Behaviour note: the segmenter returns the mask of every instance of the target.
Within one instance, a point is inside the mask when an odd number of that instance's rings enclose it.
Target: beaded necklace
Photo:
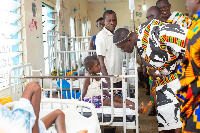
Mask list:
[[[116,45],[126,40],[132,32],[130,31],[129,31],[128,35],[123,39],[121,41],[114,43]]]

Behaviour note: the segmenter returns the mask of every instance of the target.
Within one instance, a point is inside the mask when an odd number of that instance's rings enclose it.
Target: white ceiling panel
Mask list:
[[[88,2],[117,2],[126,1],[130,1],[128,0],[88,0]]]

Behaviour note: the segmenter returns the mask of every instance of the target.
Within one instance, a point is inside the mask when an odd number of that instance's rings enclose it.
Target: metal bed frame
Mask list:
[[[1,98],[7,95],[11,96],[14,101],[20,100],[19,99],[27,83],[36,79],[40,84],[44,91],[43,80],[46,79],[54,79],[61,80],[66,78],[70,79],[70,90],[72,98],[73,83],[72,78],[78,78],[79,82],[80,92],[82,89],[82,78],[91,78],[95,76],[80,76],[79,70],[82,66],[82,62],[85,56],[96,51],[91,50],[87,50],[89,42],[89,37],[73,37],[73,38],[65,36],[59,36],[59,33],[54,31],[49,31],[47,35],[48,39],[47,40],[49,47],[49,58],[48,56],[49,64],[49,76],[42,76],[42,70],[33,70],[30,64],[14,67],[11,70],[9,76],[9,88],[6,92],[4,89],[3,95],[0,95]],[[111,97],[111,120],[108,122],[103,122],[103,115],[102,116],[102,120],[99,125],[108,126],[123,126],[124,130],[124,133],[126,133],[126,129],[136,129],[136,133],[139,133],[139,124],[138,115],[139,117],[138,111],[135,111],[135,122],[126,122],[126,100],[127,96],[130,96],[130,89],[125,79],[131,78],[135,78],[135,110],[138,110],[138,81],[137,66],[137,62],[133,68],[127,68],[129,58],[127,53],[125,59],[124,57],[125,63],[125,67],[123,67],[122,75],[97,76],[100,78],[110,78],[112,84],[112,79],[118,77],[122,78],[122,88],[115,88],[114,89],[112,85],[110,89],[111,91],[111,95],[113,95],[113,90],[115,89],[122,90],[123,96],[123,122],[113,122],[114,117],[113,97]],[[50,76],[51,73],[54,69],[66,71],[67,68],[71,70],[76,68],[78,71],[78,76]],[[135,75],[124,75],[133,69],[135,70]],[[52,85],[52,80],[50,80],[50,89],[44,89],[46,90],[50,90],[52,95],[53,88]],[[33,76],[33,72],[39,72],[40,76]],[[60,82],[60,89],[62,93],[62,82]],[[136,49],[133,55],[136,56]],[[56,75],[59,75],[58,70]],[[74,59],[73,64],[71,61]],[[101,112],[103,113],[103,108]],[[0,93],[2,94],[2,90]],[[135,63],[136,59],[135,57]],[[108,88],[103,88],[106,89]],[[61,97],[62,99],[62,94]]]
[[[81,78],[79,75],[79,70],[83,65],[82,63],[85,56],[85,55],[89,55],[93,54],[96,50],[87,50],[89,45],[89,40],[90,36],[84,37],[73,37],[61,36],[56,31],[56,35],[52,38],[50,34],[53,34],[50,32],[55,32],[50,30],[47,34],[48,39],[49,49],[56,49],[54,50],[49,51],[50,53],[50,57],[54,56],[53,60],[50,60],[49,65],[49,74],[52,70],[56,69],[57,71],[57,76],[58,74],[58,70],[62,70],[66,71],[66,69],[68,69],[72,71],[72,69],[77,69],[78,73],[78,77]],[[128,68],[130,54],[123,54],[123,60],[125,63],[123,64],[123,68],[122,70],[123,76],[131,76],[135,78],[135,105],[138,110],[138,76],[137,72],[136,53],[136,48],[133,54],[131,55],[135,57],[135,61],[134,68]],[[126,129],[136,129],[137,133],[139,132],[138,127],[139,123],[138,118],[138,113],[136,110],[136,118],[135,127],[130,127],[126,126],[130,123],[123,122],[125,123],[115,123],[111,121],[110,123],[102,123],[101,121],[100,125],[121,126],[125,127],[124,128],[124,133],[126,133]],[[128,96],[130,97],[130,94],[129,81],[128,79],[126,83],[124,77],[122,78],[123,82],[123,86],[122,87],[124,99]],[[73,82],[70,77],[70,91],[72,91],[73,87]],[[133,75],[129,75],[129,74],[130,69],[131,70],[135,70],[135,74]],[[79,82],[79,87],[81,88],[82,79]],[[123,111],[123,113],[126,112],[126,108],[124,106]],[[123,119],[123,121],[126,121],[125,114],[124,114]],[[53,53],[50,51],[55,51],[55,53]],[[62,86],[61,88],[60,87],[62,93]],[[128,74],[128,75],[126,75],[124,74]],[[125,106],[125,105],[126,104],[122,105]],[[133,122],[132,125],[134,125]],[[61,97],[62,99],[62,94]]]

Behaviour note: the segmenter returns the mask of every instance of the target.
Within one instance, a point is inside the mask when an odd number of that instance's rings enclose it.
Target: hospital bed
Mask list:
[[[137,132],[138,130],[137,124],[138,118],[138,112],[127,108],[126,109],[125,104],[123,108],[114,108],[112,103],[111,107],[107,107],[103,106],[99,109],[95,109],[97,113],[99,119],[100,125],[109,126],[123,126],[124,128],[124,133],[126,132],[126,129],[136,129]],[[51,79],[56,79],[71,78],[69,79],[75,78],[70,76],[66,77],[56,76],[35,76],[33,77],[30,70],[32,68],[30,64],[26,64],[28,65],[24,65],[13,68],[11,72],[9,82],[10,80],[10,87],[8,95],[12,96],[13,100],[14,101],[18,101],[27,83],[31,81],[35,81],[35,80],[32,79],[38,79],[37,81],[39,81],[39,82],[42,87],[42,80],[46,78],[46,79],[50,78]],[[55,104],[48,104],[46,103],[41,105],[41,112],[46,112],[42,110],[48,109],[53,110],[59,108],[63,110],[64,110],[64,108],[61,103],[59,104],[61,105]],[[79,109],[79,112],[83,114],[85,117],[89,117],[92,113],[88,110],[84,108],[83,110]],[[127,92],[127,90],[124,83],[122,89],[123,91],[124,99],[124,104],[125,103],[125,99]],[[123,81],[124,82],[125,82],[125,78],[130,78],[135,76],[129,75],[122,75],[121,77]],[[82,79],[87,77],[83,76],[77,76],[76,78]],[[137,111],[138,107],[137,99],[135,99],[136,109]],[[119,77],[119,76],[110,76],[111,80],[115,77]],[[113,92],[113,87],[111,85],[111,96]],[[54,99],[50,101],[55,101],[58,99]],[[71,99],[72,101],[76,101],[77,100]],[[66,99],[59,99],[62,100],[68,100]],[[113,97],[111,97],[111,100],[113,100]],[[56,103],[61,102],[62,101],[57,101],[58,102]],[[137,96],[134,97],[137,98]],[[104,78],[106,77],[101,77]],[[45,114],[47,113],[42,113]]]
[[[88,133],[101,133],[101,132],[97,115],[96,110],[92,104],[81,101],[65,99],[55,99],[42,97],[44,96],[44,88],[42,87],[42,96],[40,114],[40,118],[44,117],[46,115],[56,109],[61,109],[65,114],[66,124],[66,128],[68,133],[73,133],[77,132],[81,130],[88,130]],[[1,96],[0,97],[1,98],[10,96],[11,97],[13,101],[6,104],[3,106],[9,107],[13,107],[15,104],[20,98],[27,84],[32,81],[36,81],[39,82],[40,86],[42,86],[42,80],[41,70],[32,70],[32,68],[31,64],[26,64],[24,65],[16,66],[11,69],[10,68],[9,77],[9,88],[0,91]],[[76,109],[78,108],[87,108],[91,113],[90,117],[85,117],[78,112],[81,112]],[[53,132],[54,133],[56,133],[55,126],[54,124],[49,130]],[[39,74],[34,74],[38,78],[25,78],[28,77],[33,77],[33,73],[36,73],[34,72],[39,72]],[[56,107],[52,106],[56,103]]]
[[[86,56],[92,54],[96,51],[88,50],[90,37],[76,37],[60,36],[58,33],[56,37],[51,38],[51,35],[53,31],[49,31],[47,35],[49,39],[48,43],[50,44],[49,49],[57,49],[49,51],[57,51],[54,53],[50,53],[50,57],[54,56],[53,60],[50,61],[51,66],[49,66],[49,70],[50,72],[54,69],[59,70],[63,70],[65,71],[67,69],[71,70],[76,69],[78,73],[78,81],[75,85],[72,80],[69,80],[70,84],[72,84],[69,89],[71,92],[75,86],[79,87],[81,92],[82,83],[82,79],[79,76],[81,75],[79,70],[83,67],[83,61]],[[119,126],[123,126],[124,128],[124,133],[126,132],[126,129],[136,129],[136,132],[139,132],[138,127],[139,123],[138,122],[138,112],[136,111],[132,112],[125,108],[121,109],[116,109],[112,107],[106,109],[103,106],[104,110],[108,110],[105,115],[105,113],[106,112],[102,112],[102,109],[96,109],[98,113],[100,124],[100,125]],[[134,100],[136,104],[136,108],[138,108],[138,84],[137,67],[136,58],[133,59],[134,64],[132,68],[128,67],[130,62],[129,63],[130,56],[135,57],[136,57],[136,50],[132,55],[128,54],[123,54],[123,68],[122,72],[124,77],[126,73],[127,75],[125,76],[129,76],[131,77],[126,77],[127,81],[125,81],[125,77],[121,78],[123,79],[123,87],[119,89],[123,89],[124,100],[125,102],[125,98],[130,97],[130,90],[135,92],[135,99],[131,99]],[[130,79],[135,79],[134,87],[130,88],[129,83]],[[134,74],[130,75],[128,73],[133,70]],[[55,45],[51,48],[51,43]],[[85,115],[89,115],[89,113],[84,113]],[[107,120],[105,116],[108,116]],[[62,86],[60,89],[61,89],[62,92]]]
[[[131,99],[134,103],[135,101],[135,110],[132,110],[128,108],[126,108],[126,103],[125,99],[127,98],[127,89],[125,89],[124,85],[124,83],[122,88],[113,88],[112,84],[113,82],[113,78],[120,77],[121,77],[123,82],[125,82],[125,78],[132,78],[135,76],[131,75],[122,75],[118,76],[78,76],[76,77],[80,79],[85,78],[93,78],[97,77],[104,78],[110,78],[111,80],[111,86],[110,91],[111,89],[111,95],[113,95],[113,91],[116,90],[122,90],[123,96],[123,108],[114,108],[113,101],[113,97],[111,97],[111,107],[105,106],[102,105],[100,108],[96,108],[97,114],[99,119],[100,125],[105,126],[123,126],[124,128],[124,133],[126,133],[126,129],[135,129],[138,131],[137,125],[138,115],[138,111],[134,111],[139,109],[137,104],[138,104],[136,99],[134,100],[129,98],[130,101]],[[39,76],[41,77],[35,76],[31,76],[29,77],[23,77],[26,78],[38,78],[42,79],[53,78],[57,78],[61,79],[68,78],[73,78],[75,77],[67,76]],[[91,112],[86,109],[82,110],[79,110],[80,113],[83,113],[83,116],[88,117],[91,115]],[[58,105],[46,104],[48,105],[44,105],[44,108],[50,108],[55,109],[59,108]],[[71,86],[70,91],[72,91],[73,90]],[[62,86],[61,84],[61,88],[62,90]],[[104,88],[105,90],[108,88]],[[103,92],[102,90],[102,94],[103,96]],[[103,101],[103,99],[100,100]]]
[[[126,109],[125,107],[120,109],[118,108],[114,108],[112,103],[111,107],[102,107],[98,109],[91,109],[89,110],[87,106],[84,103],[86,102],[81,102],[76,100],[62,99],[52,99],[44,98],[43,100],[42,98],[40,118],[41,117],[47,114],[55,109],[61,109],[67,115],[71,114],[67,111],[67,107],[70,107],[63,104],[68,104],[68,103],[73,105],[76,103],[80,106],[84,106],[84,108],[79,107],[78,109],[76,106],[76,110],[81,113],[84,117],[82,118],[89,117],[92,119],[97,119],[97,118],[97,114],[100,122],[100,125],[119,126],[126,126],[125,129],[135,129],[136,127],[135,122],[137,111],[135,112],[134,110]],[[11,73],[10,80],[9,78],[10,83],[9,94],[7,95],[11,94],[12,97],[14,102],[19,100],[20,97],[27,83],[31,81],[35,81],[32,79],[40,79],[38,80],[41,85],[41,81],[45,78],[61,78],[59,79],[66,78],[75,78],[70,76],[66,77],[56,76],[32,76],[32,74],[29,75],[31,67],[31,64],[26,64],[28,65],[24,65],[13,68],[10,73]],[[97,128],[95,129],[86,128],[89,130],[97,130],[98,133],[98,126],[91,126]],[[91,122],[90,119],[85,119],[89,121],[87,121],[83,122],[87,125]],[[125,78],[132,77],[130,76],[121,76],[125,81]],[[66,121],[66,125],[68,121],[70,124],[70,120],[67,116]],[[111,86],[111,95],[113,95],[113,86]],[[92,104],[88,103],[90,108],[94,108]],[[107,76],[111,78],[111,82],[112,82],[112,78],[117,77],[115,76]],[[79,76],[79,78],[87,78],[84,76]],[[56,131],[55,130],[53,126],[50,130]],[[80,127],[81,128],[74,128],[77,129],[85,129]],[[9,107],[13,106],[12,104],[10,105],[8,104]],[[137,102],[136,104],[136,111],[137,109]],[[76,121],[81,121],[78,119],[76,119]],[[113,97],[111,97],[111,100],[113,100]],[[98,125],[98,122],[95,124]],[[101,78],[105,78],[105,76],[103,77]],[[96,114],[96,116],[92,115]],[[72,130],[71,127],[70,130]],[[17,72],[18,74],[15,73]],[[27,74],[28,76],[25,75]],[[87,77],[90,78],[92,77]],[[127,122],[122,122],[125,121]]]
[[[95,51],[86,50],[88,42],[84,41],[90,37],[83,38],[85,37],[71,38],[66,37],[68,36],[59,36],[59,34],[53,34],[52,37],[48,36],[50,43],[49,47],[50,51],[49,58],[49,76],[33,76],[32,71],[26,70],[20,71],[21,75],[14,74],[10,76],[10,86],[8,95],[12,96],[13,99],[17,101],[21,95],[25,86],[28,82],[36,80],[39,81],[43,91],[42,96],[44,95],[45,91],[50,91],[50,97],[52,98],[52,92],[56,90],[57,85],[51,81],[58,81],[65,78],[69,79],[70,86],[69,91],[73,91],[73,88],[79,87],[81,92],[82,88],[82,79],[87,77],[80,76],[79,68],[81,68],[83,64],[82,63],[84,59],[87,55]],[[123,69],[123,75],[110,76],[110,81],[113,78],[118,77],[122,78],[123,85],[122,88],[115,88],[116,89],[121,89],[123,94],[123,108],[114,108],[112,103],[111,107],[103,106],[96,110],[100,125],[105,126],[123,126],[124,130],[124,133],[126,133],[126,129],[136,129],[136,132],[138,133],[139,131],[138,111],[135,111],[125,107],[125,99],[130,95],[127,83],[125,79],[135,78],[135,99],[130,99],[135,102],[135,106],[136,110],[138,110],[138,90],[137,67],[135,62],[134,68],[135,68],[135,75],[124,75],[133,68],[127,68],[127,63]],[[68,68],[71,70],[76,68],[79,76],[74,77],[54,76],[50,76],[50,73],[55,69],[60,70],[64,70]],[[58,108],[58,104],[59,100],[57,103],[43,103],[41,110],[47,108],[52,110]],[[89,117],[92,113],[86,108],[79,108],[79,112],[85,116],[85,117]],[[48,84],[50,84],[49,88],[45,86],[46,80],[48,80]],[[17,70],[13,69],[11,73],[20,72]],[[60,89],[62,93],[62,82],[60,82]],[[114,89],[112,86],[110,94],[112,95]],[[63,104],[60,103],[61,107],[59,108],[64,109]],[[63,51],[62,49],[63,45],[67,50]],[[73,78],[79,79],[74,83]],[[57,99],[51,99],[51,101],[56,101]],[[81,40],[81,42],[77,42],[77,40]],[[75,49],[76,45],[80,45]],[[73,102],[77,100],[71,99]],[[31,67],[30,63],[27,67],[30,65],[29,70]],[[60,100],[63,100],[61,95]],[[63,38],[66,41],[62,41]],[[85,46],[81,46],[82,43]],[[74,44],[74,47],[70,46]],[[135,57],[136,53],[135,51],[134,55]],[[71,49],[67,49],[67,47],[70,48]],[[128,60],[128,57],[125,58]],[[70,61],[74,60],[74,62]],[[113,100],[113,98],[110,99]],[[25,66],[20,66],[23,67]],[[103,88],[106,89],[108,88]]]
[[[41,100],[41,107],[39,117],[40,115],[40,119],[42,118],[51,112],[56,109],[61,109],[64,113],[65,114],[66,130],[67,133],[75,133],[81,130],[88,130],[88,133],[101,133],[100,126],[99,124],[97,115],[96,110],[92,105],[86,102],[80,101],[71,100],[67,99],[54,99],[46,98]],[[87,108],[91,113],[92,114],[88,117],[86,117],[79,113],[80,112],[76,109],[79,108]],[[49,109],[49,106],[46,107],[48,108],[44,108],[44,105],[48,105],[48,104],[56,104],[57,106],[54,110],[53,108]],[[55,127],[54,123],[48,130],[54,133],[57,133]],[[3,105],[7,107],[12,107],[14,106],[16,102],[13,102]],[[59,106],[60,104],[60,108]]]

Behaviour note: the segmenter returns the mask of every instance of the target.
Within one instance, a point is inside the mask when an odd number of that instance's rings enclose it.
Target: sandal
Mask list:
[[[150,106],[152,105],[152,101],[150,101],[145,107],[142,101],[142,105],[140,113],[145,114]]]

